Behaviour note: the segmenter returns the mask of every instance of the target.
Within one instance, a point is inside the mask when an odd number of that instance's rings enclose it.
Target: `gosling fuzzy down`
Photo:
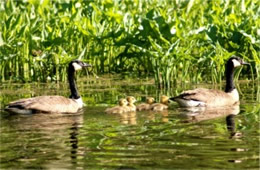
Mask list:
[[[161,111],[166,110],[168,109],[169,97],[164,95],[162,95],[160,99],[160,103],[155,103],[151,105],[149,109],[155,111]]]
[[[129,110],[129,112],[135,112],[136,110],[136,106],[133,104],[137,101],[136,100],[133,96],[129,96],[127,97],[126,98],[127,102],[128,100],[128,105],[127,106]]]
[[[140,111],[149,110],[151,105],[154,103],[155,99],[152,97],[147,97],[146,99],[146,103],[142,103],[137,106],[136,109],[138,111]]]
[[[129,109],[127,105],[128,105],[128,103],[126,99],[123,98],[119,100],[119,106],[116,106],[111,108],[107,108],[105,111],[106,113],[111,114],[120,114],[125,113],[129,111]]]

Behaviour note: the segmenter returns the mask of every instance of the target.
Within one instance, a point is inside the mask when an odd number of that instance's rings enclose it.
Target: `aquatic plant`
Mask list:
[[[251,74],[250,79],[260,79],[260,61],[259,56],[260,52],[259,31],[259,4],[258,0],[238,1],[233,0],[225,1],[214,1],[192,0],[188,1],[128,0],[123,1],[115,0],[78,1],[74,0],[59,0],[55,1],[45,0],[40,1],[34,0],[27,0],[21,1],[7,0],[0,3],[0,81],[10,80],[15,81],[45,81],[49,80],[62,81],[66,79],[66,65],[72,58],[80,58],[94,64],[96,73],[125,73],[125,72],[154,77],[156,84],[162,87],[170,87],[173,83],[189,81],[194,82],[206,81],[221,82],[224,76],[224,64],[226,59],[233,54],[240,55],[251,63],[250,71],[245,69],[241,71]]]

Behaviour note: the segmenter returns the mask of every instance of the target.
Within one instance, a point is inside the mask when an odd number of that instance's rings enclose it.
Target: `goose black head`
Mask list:
[[[249,65],[249,63],[247,63],[241,59],[242,58],[235,56],[231,56],[233,57],[230,57],[227,63],[227,67],[234,67],[232,68],[237,67],[243,65]]]
[[[85,67],[92,67],[92,65],[85,63],[79,60],[74,60],[70,62],[69,66],[74,69],[74,71],[80,70]]]

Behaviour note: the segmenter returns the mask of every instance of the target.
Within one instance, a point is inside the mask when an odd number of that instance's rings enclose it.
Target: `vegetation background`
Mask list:
[[[232,55],[238,55],[251,63],[250,69],[243,69],[247,79],[260,80],[260,38],[260,0],[254,0],[136,0],[5,0],[0,2],[0,81],[45,81],[49,80],[64,81],[67,75],[66,66],[69,61],[75,58],[80,58],[92,64],[96,73],[133,73],[139,76],[149,76],[154,77],[156,84],[169,86],[173,83],[186,81],[195,82],[206,81],[221,82],[224,76],[224,70],[225,61]]]

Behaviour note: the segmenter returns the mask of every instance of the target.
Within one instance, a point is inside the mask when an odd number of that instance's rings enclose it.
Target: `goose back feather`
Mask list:
[[[46,113],[50,112],[69,113],[75,113],[79,111],[83,106],[83,102],[82,102],[81,98],[77,99],[72,99],[66,98],[62,96],[38,96],[40,97],[35,97],[26,99],[22,99],[9,103],[7,110],[11,112],[15,112],[16,114],[16,111],[20,110],[20,113],[31,113],[46,112]]]
[[[171,98],[171,100],[173,100],[179,103],[181,105],[179,106],[188,107],[207,106],[221,106],[232,105],[238,103],[239,99],[239,96],[237,91],[235,88],[232,92],[228,93],[218,90],[201,88],[197,88],[199,89],[189,90],[184,92],[179,95],[179,96]]]

